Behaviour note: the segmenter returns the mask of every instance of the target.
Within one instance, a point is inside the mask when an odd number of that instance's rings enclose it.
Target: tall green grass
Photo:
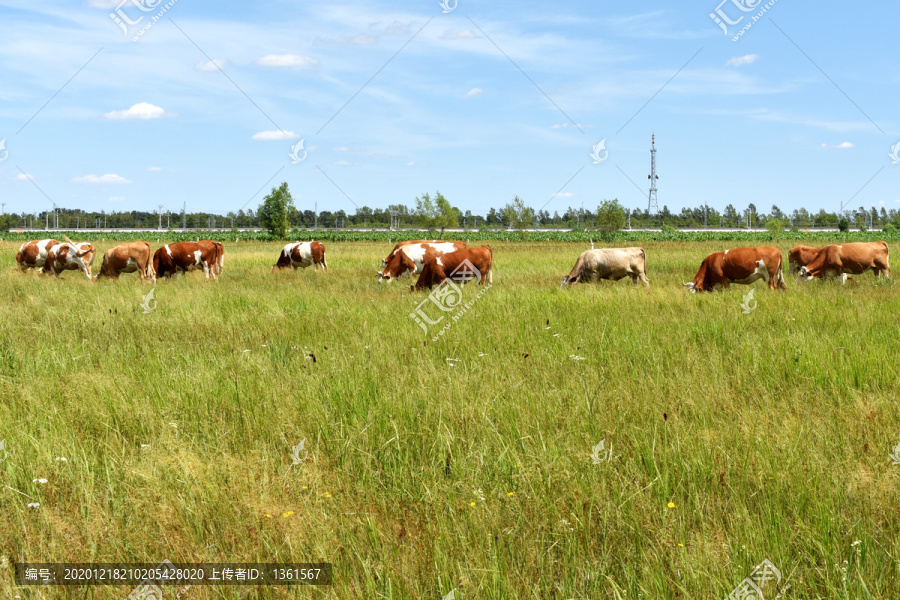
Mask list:
[[[426,296],[409,292],[407,283],[377,284],[374,272],[391,246],[373,242],[328,244],[329,272],[270,272],[281,243],[226,243],[225,270],[218,283],[206,284],[199,273],[155,286],[156,309],[145,315],[139,305],[150,288],[132,275],[93,285],[72,271],[57,279],[15,272],[13,243],[0,243],[0,428],[8,455],[0,465],[0,553],[10,561],[134,562],[329,561],[335,564],[335,587],[302,590],[303,595],[332,598],[439,598],[455,588],[455,598],[723,598],[766,557],[783,571],[787,599],[900,597],[899,467],[888,456],[900,439],[898,387],[900,288],[865,275],[842,287],[833,282],[790,285],[784,294],[755,283],[756,310],[743,315],[744,285],[716,294],[690,295],[680,286],[721,243],[646,242],[650,290],[622,282],[558,287],[585,243],[493,242],[495,284],[435,343],[408,316]],[[45,597],[125,597],[128,588],[55,589]],[[191,598],[245,598],[247,588],[194,588]],[[33,590],[12,590],[11,569],[0,573],[0,592],[32,598]],[[611,460],[593,464],[590,450],[602,440],[613,449]],[[291,466],[290,449],[303,439],[310,455],[301,465]],[[297,597],[294,589],[251,590],[250,597]],[[481,291],[467,285],[466,301]]]

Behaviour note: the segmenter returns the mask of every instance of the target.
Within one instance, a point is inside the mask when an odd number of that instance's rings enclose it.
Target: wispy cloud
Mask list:
[[[257,141],[276,141],[297,139],[301,138],[298,134],[292,131],[270,130],[266,130],[254,134],[251,139]]]
[[[75,177],[72,181],[76,183],[97,184],[124,184],[131,183],[133,182],[116,174],[106,174],[98,177],[98,176],[92,174],[81,177]]]
[[[172,116],[176,116],[171,113],[168,113],[162,108],[146,102],[142,102],[132,106],[126,110],[111,111],[104,115],[106,119],[123,120],[130,119],[145,120]]]
[[[747,55],[736,57],[731,58],[726,62],[726,66],[731,66],[738,67],[744,65],[751,64],[759,58],[759,54],[747,54]]]
[[[152,172],[160,172],[164,169],[161,167],[152,166],[147,168],[147,171]]]
[[[195,66],[195,70],[206,72],[215,72],[223,68],[230,62],[226,59],[214,59],[210,61],[201,61]]]
[[[263,66],[282,67],[310,67],[318,65],[319,61],[314,58],[306,56],[294,54],[269,54],[257,60],[256,64]]]
[[[13,177],[14,180],[21,181],[25,181],[34,180],[33,176],[29,174],[20,173]]]
[[[476,87],[468,91],[464,96],[466,98],[470,98],[478,95],[484,92],[481,88]]]
[[[855,144],[846,141],[836,145],[830,145],[826,143],[822,143],[820,147],[826,148],[843,149],[847,149],[854,148]]]
[[[469,29],[457,30],[459,31],[448,30],[443,33],[438,39],[445,40],[477,39],[479,36],[473,31]]]

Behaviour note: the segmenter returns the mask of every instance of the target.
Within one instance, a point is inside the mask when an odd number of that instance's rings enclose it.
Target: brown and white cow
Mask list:
[[[385,265],[382,271],[378,271],[379,281],[391,281],[395,278],[422,272],[424,265],[429,261],[440,256],[467,248],[466,242],[458,241],[450,241],[446,242],[422,242],[407,244],[395,249],[385,260]]]
[[[209,240],[198,240],[198,242],[204,249],[204,251],[215,252],[216,256],[215,265],[215,276],[217,277],[222,272],[224,265],[224,245],[220,242]]]
[[[690,292],[711,291],[717,286],[727,288],[731,283],[750,284],[761,279],[766,282],[771,289],[786,289],[783,274],[783,260],[781,250],[770,246],[740,248],[716,252],[706,257],[692,282],[683,284]]]
[[[582,282],[587,282],[608,279],[617,281],[625,277],[631,277],[635,287],[639,281],[649,288],[649,283],[646,274],[646,256],[643,248],[632,247],[630,248],[616,248],[594,249],[587,250],[580,255],[571,273],[563,278],[561,286]]]
[[[464,283],[474,278],[483,285],[492,284],[492,275],[493,255],[491,246],[479,246],[472,248],[467,248],[444,254],[435,257],[426,262],[416,283],[409,287],[412,291],[431,288],[442,283],[449,278],[458,282]]]
[[[16,260],[20,269],[24,272],[29,268],[35,268],[38,273],[42,273],[49,249],[54,246],[60,243],[54,239],[32,240],[22,244],[16,256]]]
[[[886,277],[890,278],[889,257],[889,251],[887,243],[883,241],[864,243],[864,242],[830,245],[823,248],[809,264],[799,268],[797,281],[809,281],[815,278],[831,279],[839,276],[843,285],[848,278],[848,274],[861,274],[869,270],[873,271],[877,279],[883,272]]]
[[[813,247],[798,245],[790,249],[788,254],[789,260],[789,271],[792,276],[797,274],[800,268],[809,264],[818,254],[821,249]]]
[[[149,242],[143,241],[137,241],[116,246],[106,251],[103,258],[100,273],[92,279],[96,281],[100,278],[105,277],[117,279],[121,273],[128,273],[139,272],[141,284],[148,278],[154,283],[156,278],[152,263],[152,251]]]
[[[57,276],[64,270],[81,270],[89,280],[92,280],[91,268],[95,255],[95,249],[92,244],[84,242],[82,243],[62,243],[54,245],[49,249],[44,267],[44,271]]]
[[[327,266],[325,246],[321,242],[313,241],[308,242],[296,242],[288,244],[283,248],[276,263],[271,270],[291,268],[294,269],[299,268],[305,268],[313,264],[316,273],[320,265],[327,272]]]
[[[202,269],[206,280],[209,281],[211,273],[217,280],[218,254],[218,248],[211,242],[203,244],[196,242],[177,242],[160,247],[153,255],[153,268],[158,278],[164,276],[168,278],[181,272],[182,274],[195,269]]]
[[[412,244],[431,243],[440,243],[442,240],[408,240],[406,241],[402,241],[397,243],[393,249],[392,253],[398,249],[404,246]],[[391,255],[389,253],[388,258],[382,259],[382,270],[386,267],[389,259]]]

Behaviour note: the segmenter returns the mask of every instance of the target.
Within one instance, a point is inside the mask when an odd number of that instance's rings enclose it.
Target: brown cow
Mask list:
[[[84,273],[88,280],[92,280],[91,269],[95,254],[95,249],[92,244],[86,242],[82,243],[63,243],[54,245],[49,249],[44,267],[44,271],[57,276],[64,270],[80,270]]]
[[[886,277],[890,278],[889,257],[889,251],[887,243],[883,241],[866,243],[860,242],[825,246],[809,264],[799,268],[797,281],[809,281],[815,278],[823,278],[828,279],[839,276],[843,285],[848,278],[848,274],[861,274],[871,269],[877,279],[883,271]]]
[[[42,273],[49,249],[54,246],[60,243],[54,239],[32,240],[22,244],[16,256],[16,260],[20,269],[24,272],[29,268],[35,268],[38,273]]]
[[[103,258],[100,272],[92,281],[96,281],[102,277],[117,279],[121,273],[129,273],[138,272],[142,284],[148,278],[155,283],[156,277],[152,262],[152,251],[149,242],[139,241],[120,245],[107,250]]]
[[[446,242],[423,242],[404,245],[394,250],[384,262],[386,263],[382,271],[378,271],[379,281],[391,281],[396,278],[409,274],[421,273],[425,264],[434,258],[452,252],[462,250],[467,247],[466,242],[458,241],[450,241]]]
[[[181,272],[182,274],[200,267],[203,271],[208,282],[211,274],[217,279],[218,249],[213,242],[207,242],[203,244],[196,242],[177,242],[172,244],[168,244],[158,249],[153,256],[153,268],[157,277],[164,276],[168,278]]]
[[[818,254],[821,249],[813,247],[798,245],[790,249],[788,254],[789,260],[789,271],[792,276],[797,274],[800,268],[809,264]]]
[[[713,253],[706,257],[692,282],[683,284],[690,292],[711,291],[717,286],[728,287],[731,283],[750,284],[760,279],[765,281],[771,289],[786,289],[783,274],[783,260],[781,250],[774,247],[763,246],[732,249]]]
[[[198,240],[198,242],[204,249],[204,251],[215,252],[216,254],[216,259],[214,264],[215,268],[215,273],[216,279],[222,271],[224,266],[224,247],[222,243],[210,240]]]
[[[425,265],[416,283],[409,288],[413,291],[423,289],[430,289],[434,286],[442,284],[447,278],[459,282],[464,283],[474,278],[483,285],[492,283],[492,273],[493,255],[491,246],[479,246],[447,253],[429,260]]]
[[[389,253],[388,258],[382,260],[382,270],[386,267],[391,254],[398,249],[404,246],[412,244],[431,243],[440,243],[442,240],[410,240],[406,241],[402,241],[397,243],[390,254]]]
[[[296,242],[288,244],[283,248],[275,265],[273,266],[272,271],[276,269],[297,268],[305,268],[313,264],[316,273],[320,265],[322,266],[324,271],[328,270],[327,265],[325,247],[321,242],[311,241],[309,242]]]

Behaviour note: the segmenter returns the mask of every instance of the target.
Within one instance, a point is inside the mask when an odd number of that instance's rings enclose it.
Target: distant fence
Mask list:
[[[490,229],[449,229],[442,232],[414,229],[391,230],[385,229],[292,229],[286,240],[353,241],[391,241],[430,238],[456,239],[466,241],[501,241],[620,242],[625,243],[651,241],[725,241],[770,242],[776,239],[803,241],[900,241],[900,232],[867,231],[853,230],[843,233],[835,229],[823,229],[780,232],[776,234],[760,229],[699,229],[667,231],[656,229],[625,229],[612,234],[594,230],[545,229],[512,230]],[[246,241],[280,241],[268,232],[257,229],[173,229],[169,230],[147,229],[84,229],[78,230],[12,229],[7,233],[0,232],[0,241],[24,241],[51,237],[63,240],[67,236],[76,241],[94,241],[107,240],[116,241],[149,240],[186,241],[200,239],[208,239],[225,242]]]

